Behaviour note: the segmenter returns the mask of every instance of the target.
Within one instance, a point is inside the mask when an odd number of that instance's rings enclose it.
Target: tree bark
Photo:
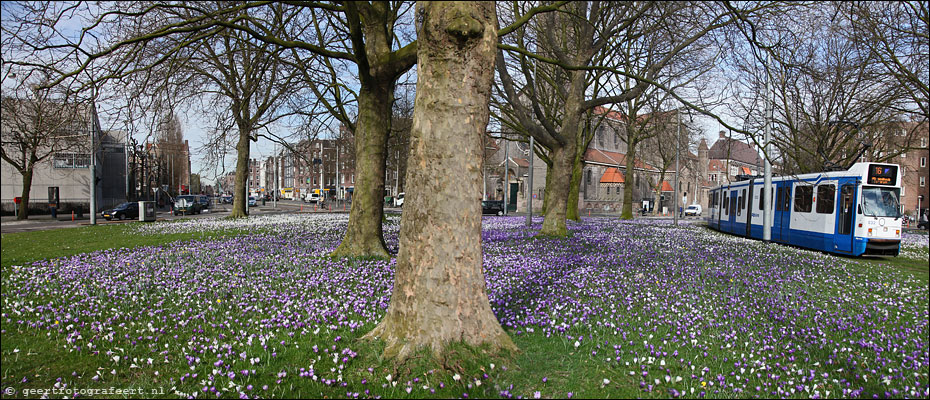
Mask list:
[[[548,163],[546,169],[547,167],[546,175],[547,179],[544,187],[543,200],[540,215],[544,217],[547,213],[549,201],[549,199],[551,196],[551,191],[556,185],[551,183],[551,178],[547,178],[552,176],[553,172],[552,164]]]
[[[20,204],[16,205],[19,209],[18,211],[17,220],[24,220],[28,219],[28,206],[30,199],[31,186],[34,172],[33,168],[31,166],[26,168],[22,175],[22,181],[23,185]]]
[[[583,168],[583,150],[578,146],[576,147],[575,156],[572,165],[572,172],[569,187],[570,188],[567,203],[567,209],[566,218],[575,221],[580,221],[580,216],[578,210],[579,197]]]
[[[632,203],[634,186],[635,148],[635,142],[628,144],[628,149],[625,158],[624,185],[623,201],[621,219],[629,220],[633,219]]]
[[[354,191],[347,230],[344,238],[332,255],[336,257],[363,257],[390,258],[383,236],[382,221],[384,217],[383,202],[387,142],[391,126],[394,80],[376,85],[362,85],[358,96],[359,106],[359,115],[355,134],[356,174],[357,178]]]
[[[399,247],[391,302],[384,319],[366,338],[379,338],[385,342],[385,357],[404,360],[420,348],[429,348],[435,357],[442,358],[449,343],[461,341],[472,346],[487,344],[493,349],[516,349],[490,309],[482,267],[481,226],[482,140],[489,118],[489,103],[497,38],[494,2],[418,2],[416,6],[418,18],[418,80],[407,172],[407,198],[399,235]]]
[[[539,235],[548,236],[566,236],[568,232],[566,221],[570,188],[567,183],[571,180],[574,158],[574,140],[564,146],[553,148],[551,154],[553,166],[547,179],[547,195],[546,214]]]
[[[235,189],[233,199],[233,209],[230,215],[233,218],[242,218],[247,217],[248,197],[247,179],[250,172],[250,132],[248,128],[240,124],[239,127],[239,140],[236,147],[237,151],[237,159]]]

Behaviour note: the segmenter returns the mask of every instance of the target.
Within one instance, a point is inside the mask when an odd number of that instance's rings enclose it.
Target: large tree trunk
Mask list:
[[[566,218],[575,221],[580,221],[580,216],[578,210],[579,197],[583,168],[583,149],[578,149],[576,146],[575,156],[572,165],[572,172],[569,187],[570,189],[568,197]]]
[[[633,195],[633,191],[635,184],[634,177],[635,143],[629,143],[627,153],[625,157],[624,186],[623,201],[621,219],[633,219],[632,203]]]
[[[553,184],[551,179],[553,172],[552,164],[547,162],[546,171],[546,180],[544,189],[542,206],[540,212],[540,216],[545,216],[547,213],[549,201],[551,190],[558,185]]]
[[[237,151],[237,159],[235,189],[233,199],[233,209],[230,215],[233,218],[240,218],[247,217],[248,195],[247,181],[250,171],[249,159],[250,155],[250,133],[248,128],[241,125],[239,127],[239,140],[236,147]]]
[[[418,80],[407,172],[407,197],[399,235],[399,247],[391,303],[382,322],[367,336],[385,340],[385,357],[404,360],[419,348],[430,348],[434,356],[441,358],[448,343],[462,341],[473,346],[488,344],[493,348],[515,350],[515,346],[500,325],[490,307],[482,267],[481,226],[482,140],[489,118],[489,103],[496,45],[496,16],[493,2],[416,2],[417,14],[422,22],[418,30]]]
[[[570,141],[566,146],[553,148],[550,154],[553,165],[547,178],[546,209],[545,219],[539,234],[546,236],[566,236],[568,232],[566,224],[568,201],[570,190],[569,184],[571,180],[574,158],[574,141]]]
[[[24,220],[28,219],[28,215],[31,187],[34,171],[32,167],[27,167],[22,174],[22,182],[23,186],[21,194],[21,201],[17,206],[19,210],[18,211],[17,220]]]
[[[391,125],[394,81],[373,87],[364,84],[359,93],[359,117],[356,127],[355,137],[356,171],[357,176],[346,234],[341,243],[332,255],[336,257],[371,257],[386,258],[390,257],[383,239],[382,220],[384,216],[383,206],[384,182],[386,163],[386,146]]]

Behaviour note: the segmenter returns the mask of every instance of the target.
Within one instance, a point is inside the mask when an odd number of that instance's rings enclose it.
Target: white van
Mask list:
[[[700,216],[702,212],[702,206],[697,204],[692,204],[687,207],[684,212],[685,217],[686,216]]]
[[[305,202],[315,203],[319,202],[320,198],[320,194],[318,193],[307,193],[304,199]]]
[[[395,207],[402,207],[404,202],[404,192],[402,192],[398,194],[395,200]]]

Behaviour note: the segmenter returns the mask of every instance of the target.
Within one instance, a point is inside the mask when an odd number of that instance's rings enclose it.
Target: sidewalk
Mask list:
[[[25,224],[43,222],[72,222],[72,216],[69,212],[67,215],[63,214],[58,214],[57,219],[53,219],[50,214],[29,215],[27,220],[17,220],[17,216],[4,216],[0,217],[0,223],[5,224],[3,225],[10,224],[14,225],[21,224]],[[79,219],[75,213],[74,222],[82,220],[89,220],[89,215],[85,214]]]

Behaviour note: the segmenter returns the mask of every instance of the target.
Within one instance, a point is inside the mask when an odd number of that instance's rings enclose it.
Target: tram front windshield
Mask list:
[[[866,216],[881,217],[894,217],[896,218],[900,216],[900,206],[898,193],[900,189],[895,188],[864,187],[862,193],[862,204],[863,212]]]

